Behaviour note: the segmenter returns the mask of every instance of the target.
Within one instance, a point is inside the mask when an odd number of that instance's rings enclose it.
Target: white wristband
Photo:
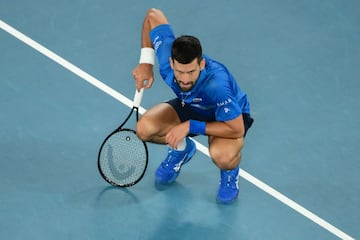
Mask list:
[[[153,48],[147,47],[143,47],[145,48],[141,48],[141,51],[139,63],[145,63],[154,65],[155,63],[155,52]]]

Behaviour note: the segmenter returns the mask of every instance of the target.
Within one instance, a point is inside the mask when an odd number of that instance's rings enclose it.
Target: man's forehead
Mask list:
[[[173,62],[174,68],[178,69],[181,70],[179,69],[187,70],[191,70],[196,69],[199,65],[197,59],[194,59],[193,61],[187,64],[183,64],[178,62],[179,61],[173,60]]]

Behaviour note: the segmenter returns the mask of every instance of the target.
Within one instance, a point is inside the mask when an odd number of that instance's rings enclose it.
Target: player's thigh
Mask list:
[[[219,137],[209,136],[209,152],[211,157],[214,161],[221,162],[235,161],[239,160],[240,162],[241,152],[242,147],[243,149],[244,142],[244,138],[238,138],[234,139],[228,138],[223,138]]]
[[[144,131],[153,133],[157,133],[161,132],[165,133],[169,131],[173,127],[179,124],[180,120],[176,112],[172,106],[167,103],[161,103],[146,111],[139,120],[137,126],[137,131]]]

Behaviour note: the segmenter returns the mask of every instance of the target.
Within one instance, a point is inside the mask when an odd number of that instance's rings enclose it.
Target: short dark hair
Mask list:
[[[187,35],[183,35],[175,39],[172,46],[172,54],[171,58],[182,64],[186,64],[191,63],[196,57],[197,59],[199,64],[202,59],[202,48],[199,39],[193,36]]]

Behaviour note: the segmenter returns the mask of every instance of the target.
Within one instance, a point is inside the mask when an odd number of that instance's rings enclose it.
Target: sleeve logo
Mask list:
[[[221,107],[231,103],[232,101],[230,98],[226,100],[221,102],[217,103],[217,107]]]

